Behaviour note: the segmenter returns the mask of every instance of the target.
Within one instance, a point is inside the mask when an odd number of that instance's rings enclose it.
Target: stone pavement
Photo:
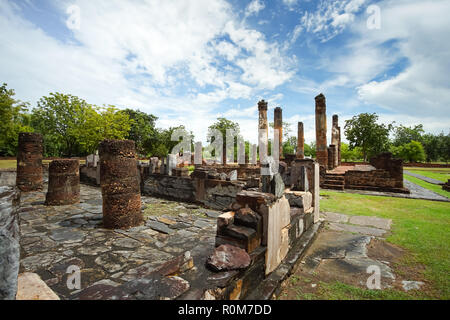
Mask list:
[[[81,291],[97,283],[111,288],[144,277],[164,264],[172,261],[180,256],[193,257],[194,263],[205,263],[196,259],[195,252],[203,251],[207,248],[214,248],[216,229],[216,217],[219,212],[176,202],[142,196],[142,206],[146,224],[126,231],[120,230],[109,230],[102,228],[102,200],[100,188],[81,185],[81,203],[58,207],[48,207],[44,205],[46,191],[26,193],[22,194],[20,211],[21,243],[21,272],[36,272],[61,299],[73,299],[80,291],[69,289],[67,285],[69,266],[78,266],[81,270]],[[181,284],[188,289],[190,285],[181,278],[174,277],[170,279],[176,286]]]
[[[337,192],[354,193],[358,194],[378,196],[394,197],[399,198],[419,199],[437,201],[442,201],[446,202],[450,201],[449,198],[436,193],[420,186],[405,179],[404,180],[404,187],[410,190],[410,194],[406,194],[389,192],[366,191],[364,190],[352,190],[348,189],[344,191],[334,191]]]
[[[418,174],[405,170],[404,169],[404,174],[415,177],[429,183],[439,185],[443,185],[444,183],[444,182],[434,179]]]
[[[384,237],[389,234],[392,222],[390,219],[384,219],[376,217],[354,216],[350,216],[342,214],[325,212],[321,213],[321,217],[325,222],[325,228],[319,235],[308,251],[301,265],[302,271],[309,274],[319,274],[322,279],[328,279],[339,280],[357,285],[365,285],[366,280],[371,275],[367,273],[367,268],[373,266],[378,267],[381,272],[381,288],[390,287],[395,277],[388,263],[383,261],[379,261],[368,256],[368,246],[374,238]]]
[[[363,288],[375,284],[370,277],[379,270],[380,278],[380,289],[393,288],[402,288],[405,292],[412,289],[420,290],[424,283],[410,278],[402,279],[400,277],[408,277],[412,275],[395,275],[392,266],[404,255],[404,250],[387,242],[383,239],[390,234],[392,223],[391,219],[384,219],[376,217],[353,216],[337,213],[325,212],[321,214],[324,226],[314,242],[308,250],[291,280],[284,283],[280,299],[298,299],[298,292],[315,294],[320,297],[321,291],[317,291],[319,282],[332,283],[336,281]],[[303,280],[298,283],[298,279]]]

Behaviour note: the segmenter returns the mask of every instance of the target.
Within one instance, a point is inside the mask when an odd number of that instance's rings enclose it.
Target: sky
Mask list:
[[[291,124],[292,135],[296,135],[298,121],[304,122],[306,143],[315,141],[315,120],[314,97],[323,92],[327,99],[328,140],[330,140],[332,114],[338,114],[343,132],[344,121],[362,112],[376,112],[384,124],[393,122],[407,126],[422,124],[427,132],[448,134],[450,127],[450,0],[211,0],[94,0],[30,0],[14,1],[0,0],[0,80],[16,91],[16,98],[35,106],[40,98],[54,92],[76,95],[92,104],[137,109],[158,116],[157,126],[164,128],[182,125],[194,133],[196,141],[206,141],[207,128],[220,116],[239,123],[244,138],[256,144],[258,125],[257,101],[264,99],[269,102],[269,121],[273,121],[273,108],[283,108],[283,120]]]

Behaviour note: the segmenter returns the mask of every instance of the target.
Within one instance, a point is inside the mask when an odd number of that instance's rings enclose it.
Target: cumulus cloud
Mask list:
[[[326,42],[343,32],[350,23],[354,21],[355,16],[366,2],[366,0],[321,0],[318,5],[316,11],[305,11],[302,16],[299,23],[296,27],[293,36],[293,42],[297,39],[301,31],[313,34],[319,38],[322,42]]]
[[[247,17],[252,15],[256,15],[262,10],[265,8],[265,4],[262,1],[258,0],[252,0],[248,5],[245,10],[245,16]]]
[[[282,51],[275,41],[268,42],[263,34],[249,27],[235,15],[229,3],[224,0],[170,1],[163,0],[126,2],[117,0],[90,1],[86,0],[64,1],[53,3],[62,31],[71,37],[58,37],[28,20],[23,12],[26,3],[17,4],[12,1],[0,0],[0,77],[14,88],[21,99],[35,103],[41,96],[57,91],[74,94],[100,105],[106,103],[135,108],[154,113],[161,118],[160,124],[169,125],[168,116],[176,120],[190,115],[198,117],[203,126],[214,117],[214,109],[222,102],[228,99],[250,99],[261,90],[271,90],[289,80],[293,73],[293,60]],[[80,28],[69,30],[66,25],[66,10],[71,4],[80,7],[81,21]],[[263,9],[265,5],[260,1],[253,1],[248,8],[253,15]]]

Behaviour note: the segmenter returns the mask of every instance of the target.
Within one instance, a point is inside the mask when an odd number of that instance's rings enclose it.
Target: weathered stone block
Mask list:
[[[217,230],[217,235],[222,236],[226,238],[230,238],[235,239],[234,243],[239,243],[238,246],[244,249],[249,253],[255,250],[261,243],[261,235],[254,229],[246,227],[233,224],[223,228]]]
[[[215,249],[213,253],[208,259],[206,263],[208,267],[215,271],[222,271],[243,269],[247,268],[250,264],[251,260],[249,254],[244,250],[240,248],[230,245],[222,245]]]
[[[20,238],[19,227],[19,216],[17,211],[20,199],[20,194],[15,188],[7,187],[0,187],[0,300],[14,300],[16,296],[18,282],[18,277],[20,253],[20,246],[19,242]]]

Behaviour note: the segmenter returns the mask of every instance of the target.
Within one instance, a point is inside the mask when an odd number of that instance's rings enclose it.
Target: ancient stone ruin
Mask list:
[[[42,135],[35,133],[19,133],[19,140],[17,158],[17,187],[21,190],[26,192],[31,191],[41,190],[43,186],[43,175],[42,160],[43,144]]]
[[[160,159],[154,157],[146,161],[138,161],[134,142],[127,140],[104,140],[99,145],[97,154],[89,155],[81,167],[78,160],[64,159],[51,161],[48,170],[48,189],[43,194],[42,137],[37,134],[20,134],[17,173],[17,186],[26,193],[18,209],[21,219],[23,257],[21,263],[24,272],[35,272],[64,299],[269,299],[279,289],[279,285],[297,265],[305,250],[313,240],[321,222],[319,218],[319,187],[335,187],[403,191],[402,163],[385,153],[372,159],[369,167],[342,167],[340,152],[341,134],[337,115],[333,116],[331,144],[327,147],[326,98],[322,93],[316,99],[317,160],[304,158],[304,123],[298,122],[297,153],[278,159],[275,155],[282,154],[282,108],[274,108],[275,132],[273,139],[281,146],[269,156],[268,141],[267,101],[258,102],[259,117],[258,121],[259,161],[256,144],[250,147],[250,157],[245,156],[243,142],[238,142],[238,163],[217,161],[202,157],[202,143],[196,143],[194,154],[172,154]],[[0,292],[3,296],[14,298],[17,275],[18,252],[15,214],[17,203],[14,189],[0,190],[0,232],[7,233],[7,250],[0,251],[0,278],[10,282],[8,292]],[[65,285],[67,268],[74,265],[89,271],[82,288],[72,292]],[[160,214],[155,204],[163,205],[174,202],[178,205],[177,215]],[[194,170],[188,167],[187,158],[196,161]]]
[[[352,189],[371,191],[405,193],[409,193],[408,189],[404,188],[403,181],[403,162],[399,159],[392,159],[391,153],[384,153],[372,158],[369,165],[364,165],[342,166],[341,157],[341,129],[338,115],[333,115],[331,134],[331,143],[327,148],[326,117],[326,97],[321,93],[316,99],[316,120],[317,160],[320,165],[320,183],[322,188],[339,190]]]
[[[143,220],[141,209],[141,203],[140,186],[136,161],[135,142],[128,140],[104,140],[99,144],[101,185],[103,201],[103,223],[106,228],[119,229],[124,229],[140,225]]]
[[[80,201],[80,188],[79,165],[79,160],[75,159],[67,159],[65,160],[55,160],[50,163],[49,168],[48,190],[46,196],[46,204],[50,206],[67,205],[76,203]]]

